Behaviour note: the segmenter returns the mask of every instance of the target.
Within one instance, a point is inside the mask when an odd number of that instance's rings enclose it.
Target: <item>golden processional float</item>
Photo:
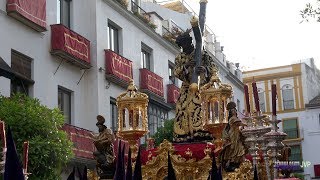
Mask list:
[[[200,0],[200,7],[199,20],[194,17],[191,21],[192,28],[196,42],[196,48],[192,44],[192,38],[188,31],[177,38],[176,43],[184,50],[175,58],[175,76],[183,82],[180,91],[180,95],[176,104],[176,115],[174,125],[174,135],[173,144],[165,139],[158,147],[148,146],[149,148],[141,152],[143,179],[153,180],[164,179],[168,171],[168,152],[170,155],[177,179],[186,180],[206,180],[211,169],[212,155],[215,155],[217,166],[221,167],[223,179],[253,179],[255,167],[257,169],[260,180],[267,180],[276,179],[278,175],[276,163],[284,146],[282,142],[287,135],[279,131],[277,125],[280,121],[276,115],[276,86],[272,85],[272,95],[273,115],[270,117],[261,113],[259,106],[259,99],[256,84],[252,83],[256,111],[251,113],[250,110],[248,86],[244,86],[246,105],[246,113],[244,119],[239,119],[236,104],[230,100],[232,96],[232,89],[230,85],[221,83],[214,61],[202,48],[202,37],[204,30],[205,13],[207,0]],[[132,80],[127,90],[117,98],[118,116],[118,130],[117,135],[122,139],[128,141],[133,153],[133,160],[137,155],[138,143],[141,137],[148,133],[148,119],[147,115],[148,101],[148,96],[138,91]]]

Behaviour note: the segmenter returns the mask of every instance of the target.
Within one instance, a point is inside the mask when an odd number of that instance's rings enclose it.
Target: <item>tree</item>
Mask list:
[[[43,105],[41,105],[39,100],[28,97],[22,94],[17,94],[9,97],[0,96],[0,119],[5,121],[6,125],[9,125],[12,130],[18,153],[22,155],[22,145],[24,141],[29,141],[29,154],[28,171],[32,173],[29,177],[29,179],[41,179],[52,180],[61,179],[60,175],[63,168],[73,155],[72,148],[72,143],[68,138],[66,132],[60,130],[64,122],[64,117],[58,108],[50,109]]]
[[[307,21],[307,23],[310,19],[314,19],[318,22],[320,22],[320,0],[316,0],[316,3],[312,4],[310,3],[306,4],[306,5],[304,9],[300,11],[300,15],[302,16],[303,20],[303,21]]]
[[[153,136],[153,137],[155,140],[155,145],[157,146],[165,139],[169,141],[170,142],[172,142],[173,138],[173,133],[174,119],[170,119],[172,120],[166,120],[164,121],[164,125],[163,127],[159,127],[157,130],[157,131]]]

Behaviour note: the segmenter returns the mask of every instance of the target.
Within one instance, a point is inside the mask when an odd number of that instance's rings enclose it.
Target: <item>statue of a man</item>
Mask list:
[[[99,130],[99,134],[96,136],[94,136],[94,144],[97,150],[93,154],[97,162],[97,171],[100,178],[106,178],[113,177],[114,167],[114,150],[113,143],[115,139],[114,135],[111,129],[109,129],[104,125],[105,121],[104,117],[100,115],[97,116],[97,121],[96,126],[97,126]]]
[[[192,44],[192,40],[188,31],[177,38],[176,42],[182,49],[183,47],[183,52],[178,55],[175,60],[175,68],[174,73],[176,77],[183,81],[180,90],[180,95],[177,101],[176,106],[176,115],[174,125],[174,142],[184,142],[197,141],[210,140],[212,139],[211,134],[203,130],[203,123],[202,121],[203,113],[201,109],[201,100],[199,91],[193,92],[190,89],[190,85],[192,82],[192,75],[194,71],[197,71],[200,76],[200,87],[209,82],[212,75],[216,72],[216,68],[214,64],[212,59],[207,52],[202,52],[202,57],[201,66],[195,68],[194,53],[194,48]]]
[[[223,135],[224,143],[225,141],[224,146],[222,151],[220,155],[221,155],[221,160],[223,168],[228,172],[232,172],[233,171],[240,166],[241,162],[244,160],[244,156],[246,153],[246,149],[244,143],[244,138],[241,132],[240,128],[244,126],[244,125],[241,120],[237,117],[237,112],[236,105],[234,102],[230,102],[227,104],[228,116],[228,124],[224,130]]]

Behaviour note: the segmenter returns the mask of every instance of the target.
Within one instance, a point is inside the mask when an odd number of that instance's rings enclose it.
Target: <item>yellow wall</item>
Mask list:
[[[253,95],[251,83],[254,81],[258,83],[263,83],[264,85],[265,94],[266,100],[265,98],[266,108],[267,114],[270,114],[272,110],[271,105],[271,85],[269,85],[269,80],[271,84],[276,83],[277,87],[278,103],[278,108],[277,113],[282,113],[295,112],[304,110],[303,89],[301,86],[302,84],[301,68],[301,64],[292,64],[294,65],[283,66],[271,68],[261,69],[252,71],[244,72],[244,74],[262,74],[259,72],[266,72],[271,71],[263,75],[251,76],[244,78],[243,82],[249,86],[249,92],[251,111],[255,109],[253,98]],[[287,79],[289,78],[293,78],[293,84],[292,84],[294,91],[295,104],[295,108],[291,110],[284,110],[282,103],[281,80],[283,79]],[[287,68],[283,71],[281,71],[281,68]],[[293,70],[287,71],[288,68]],[[271,72],[276,70],[276,73]]]

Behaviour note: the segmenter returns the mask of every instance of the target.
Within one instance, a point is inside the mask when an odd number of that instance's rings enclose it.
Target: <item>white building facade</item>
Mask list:
[[[6,96],[16,92],[21,92],[40,100],[42,104],[52,108],[60,108],[65,115],[66,129],[74,142],[91,142],[90,131],[97,132],[96,121],[96,116],[101,115],[105,117],[107,126],[117,131],[117,110],[115,102],[118,95],[126,90],[129,80],[133,79],[138,88],[149,95],[149,107],[148,111],[150,135],[154,134],[166,119],[172,119],[175,115],[174,103],[176,102],[180,83],[177,79],[172,78],[175,57],[181,51],[176,45],[162,37],[162,23],[168,23],[168,19],[161,16],[157,11],[148,13],[140,7],[141,1],[130,2],[126,7],[118,0],[49,0],[26,1],[26,5],[21,4],[16,0],[0,0],[0,56],[3,61],[10,66],[15,76],[13,80],[0,76],[0,94]],[[241,71],[235,68],[233,64],[226,61],[221,48],[211,37],[209,53],[214,57],[219,68],[222,81],[231,84],[234,88],[234,100],[238,102],[239,110],[243,108],[243,88]],[[75,147],[74,151],[76,155],[74,162],[89,163],[93,168],[94,162],[92,158],[93,144],[89,144],[85,147]],[[76,134],[80,131],[86,135]]]
[[[320,94],[320,71],[315,66],[312,58],[302,63],[256,70],[244,72],[243,71],[244,81],[249,87],[251,111],[254,110],[254,105],[251,84],[254,80],[257,84],[258,92],[260,102],[260,109],[263,113],[270,114],[272,113],[271,95],[271,85],[276,83],[278,96],[277,103],[277,112],[278,118],[283,122],[278,124],[280,129],[287,134],[287,138],[283,142],[291,147],[291,155],[290,160],[295,161],[300,161],[302,166],[304,164],[303,173],[307,179],[315,177],[315,172],[314,167],[320,163],[320,156],[316,152],[320,150],[320,145],[318,142],[320,130],[319,118],[320,110],[319,108],[313,108],[313,106],[308,105],[314,98]]]

